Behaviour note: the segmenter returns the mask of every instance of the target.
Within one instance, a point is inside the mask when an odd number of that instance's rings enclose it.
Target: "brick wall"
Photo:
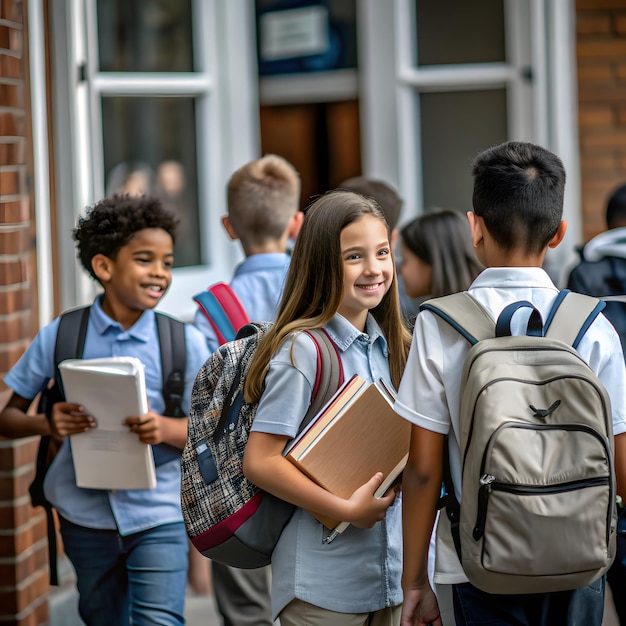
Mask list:
[[[607,196],[618,185],[626,182],[626,0],[577,0],[577,40],[579,119],[581,159],[583,215],[583,225],[585,241],[606,228],[604,216]]]
[[[36,321],[33,308],[35,286],[33,272],[35,253],[33,237],[33,205],[27,182],[32,177],[28,88],[28,67],[25,18],[26,14],[26,0],[0,0],[0,380],[27,346]],[[30,506],[28,487],[33,475],[33,461],[38,440],[30,438],[17,441],[0,440],[0,624],[31,626],[46,623],[48,615],[47,593],[48,589],[47,552],[45,516]],[[0,382],[0,403],[4,405],[9,392]]]

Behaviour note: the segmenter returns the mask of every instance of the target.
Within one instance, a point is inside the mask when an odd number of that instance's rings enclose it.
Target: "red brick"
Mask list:
[[[0,196],[5,195],[16,195],[25,192],[24,173],[24,168],[14,167],[9,166],[4,168],[0,168]]]
[[[3,586],[11,586],[15,587],[19,586],[20,582],[34,575],[39,570],[47,570],[48,564],[48,552],[47,541],[40,541],[18,556],[10,562],[0,563],[0,578],[3,582]]]
[[[21,554],[34,544],[47,539],[47,523],[46,516],[37,513],[28,523],[17,529],[12,533],[6,533],[0,534],[0,554],[6,557],[14,557]]]
[[[39,440],[37,436],[10,440],[0,440],[0,471],[9,471],[15,468],[18,468],[24,465],[32,464],[36,456]]]
[[[626,40],[616,40],[600,40],[578,41],[577,46],[577,53],[580,58],[604,58],[608,59],[617,58],[624,58],[626,55]]]
[[[26,281],[28,277],[28,259],[15,259],[17,260],[0,262],[0,285],[6,285],[22,283]]]
[[[0,24],[0,49],[10,50],[11,30],[9,26],[5,24]]]
[[[18,286],[10,290],[4,291],[0,291],[0,315],[13,313],[20,311],[30,310],[33,302],[31,289],[27,286]]]
[[[0,196],[0,224],[19,223],[27,222],[31,217],[31,212],[30,201],[27,199],[17,200],[6,202],[2,202],[2,198]]]
[[[8,230],[0,230],[0,253],[5,254],[16,254],[33,251],[35,247],[32,235],[27,223],[25,227]]]
[[[26,159],[25,140],[22,138],[16,138],[15,140],[4,142],[0,141],[0,166],[11,165],[24,164]]]
[[[614,117],[612,109],[608,107],[586,108],[580,108],[578,117],[580,126],[602,126],[604,127],[609,126],[614,122]]]
[[[608,64],[598,65],[597,64],[591,65],[578,64],[578,78],[579,84],[584,83],[597,83],[601,82],[606,83],[610,83],[613,79],[613,73],[611,68]]]
[[[11,107],[23,107],[23,88],[22,84],[15,83],[9,84],[0,82],[0,106]]]
[[[15,363],[23,353],[29,344],[29,341],[25,341],[19,342],[12,346],[0,346],[0,371],[4,372],[8,372],[9,370]]]
[[[23,23],[23,2],[20,0],[0,0],[0,19],[3,19],[19,23]]]
[[[28,489],[32,481],[34,466],[30,468],[23,468],[14,472],[0,472],[0,500],[7,500],[11,501],[17,498],[28,496]]]
[[[587,13],[580,13],[577,19],[576,27],[578,35],[583,35],[610,34],[612,30],[611,14],[607,12],[591,12]]]
[[[592,133],[583,134],[580,139],[582,149],[589,148],[600,148],[604,149],[617,148],[626,148],[626,129],[621,129],[617,128],[615,129]]]
[[[36,601],[48,591],[49,587],[47,570],[38,572],[28,579],[20,584],[16,590],[6,591],[0,591],[0,614],[11,614],[16,615],[27,609],[32,602]]]
[[[0,136],[26,136],[25,116],[23,112],[13,111],[0,112]]]
[[[605,104],[609,103],[622,104],[626,99],[626,85],[606,85],[602,84],[593,86],[585,84],[579,87],[579,102],[587,104]]]
[[[43,510],[35,512],[31,504],[29,496],[24,496],[22,499],[12,501],[10,504],[4,504],[0,505],[0,529],[5,530],[13,530],[25,524],[35,515],[39,514],[44,515]],[[0,580],[2,580],[1,575]]]
[[[576,8],[578,12],[586,10],[618,9],[624,9],[624,0],[576,0]]]
[[[0,77],[9,78],[21,78],[24,76],[24,72],[21,58],[15,55],[0,52]]]
[[[614,18],[615,29],[617,33],[621,36],[626,35],[626,12],[620,12],[615,15]]]

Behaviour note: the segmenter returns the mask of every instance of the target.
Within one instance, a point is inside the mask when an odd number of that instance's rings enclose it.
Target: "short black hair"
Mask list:
[[[77,246],[77,255],[83,266],[93,278],[98,280],[92,268],[92,260],[95,255],[101,254],[114,259],[121,248],[128,243],[135,233],[144,229],[157,228],[164,230],[175,240],[178,219],[170,210],[164,207],[160,199],[150,196],[112,195],[87,208],[85,214],[79,217],[77,225],[72,234]]]
[[[511,141],[490,148],[479,154],[474,161],[472,171],[474,178],[473,205],[475,214],[483,218],[485,226],[498,245],[507,250],[521,249],[528,253],[539,253],[544,250],[556,233],[562,220],[565,178],[565,169],[559,157],[541,146],[525,142]]]
[[[623,184],[615,189],[611,194],[607,203],[606,216],[607,225],[609,229],[616,227],[626,226],[626,184]]]

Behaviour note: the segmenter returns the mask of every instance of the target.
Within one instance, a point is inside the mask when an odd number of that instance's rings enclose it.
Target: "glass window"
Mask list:
[[[158,195],[178,216],[180,221],[175,249],[175,267],[199,265],[201,261],[196,148],[195,98],[189,97],[168,98],[150,97],[106,97],[102,97],[102,107],[105,191],[107,195],[119,192],[134,194],[148,193]]]
[[[111,72],[189,72],[194,70],[193,62],[192,15],[191,0],[97,0],[97,19],[100,71]]]
[[[256,0],[258,69],[260,76],[295,73],[306,73],[344,69],[357,67],[356,0]]]
[[[501,62],[505,62],[504,17],[503,0],[482,0],[469,2],[465,0],[415,0],[417,31],[417,64],[421,66],[449,64]]]
[[[471,165],[475,156],[484,149],[507,140],[506,89],[442,93],[424,93],[420,95],[420,115],[423,182],[423,205],[426,209],[434,207],[449,208],[464,211],[471,210],[473,182],[471,174]]]

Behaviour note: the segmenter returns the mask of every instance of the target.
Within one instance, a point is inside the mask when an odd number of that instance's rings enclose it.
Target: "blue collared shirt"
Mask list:
[[[322,542],[327,533],[322,524],[302,509],[297,509],[281,536],[272,556],[272,610],[275,617],[294,598],[337,612],[370,612],[401,604],[401,502],[398,496],[383,520],[370,529],[362,529],[351,526],[329,544]],[[252,427],[256,431],[293,437],[308,409],[316,376],[316,348],[309,335],[298,333],[293,341],[288,339],[271,360],[265,386]],[[337,313],[325,328],[339,349],[346,379],[357,373],[370,382],[382,378],[390,384],[387,343],[372,315],[368,316],[365,334]]]
[[[242,261],[236,268],[230,285],[241,301],[251,321],[273,321],[280,301],[290,260],[289,255],[280,253],[264,253],[251,255]],[[205,336],[211,352],[215,351],[219,346],[217,338],[213,329],[202,311],[198,309],[195,315],[194,324]]]
[[[180,462],[177,458],[156,467],[157,485],[154,490],[120,490],[112,491],[77,488],[69,441],[66,437],[45,478],[45,494],[63,517],[76,524],[90,528],[116,529],[124,536],[163,524],[182,521],[180,502]],[[160,415],[164,410],[160,356],[154,310],[146,310],[132,327],[126,330],[105,314],[98,297],[91,308],[83,356],[85,359],[112,356],[137,356],[145,366],[146,386],[150,409]],[[5,378],[5,383],[23,398],[34,398],[54,376],[54,347],[59,321],[59,317],[39,331],[27,350]],[[201,334],[192,325],[185,325],[187,355],[183,411],[188,413],[191,391],[197,372],[208,357],[208,350]]]

